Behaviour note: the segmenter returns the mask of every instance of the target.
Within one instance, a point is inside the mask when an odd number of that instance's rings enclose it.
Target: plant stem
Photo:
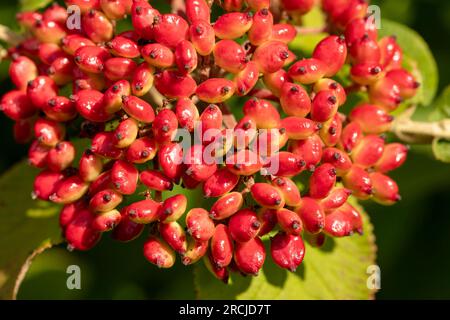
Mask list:
[[[22,36],[9,29],[9,28],[3,25],[0,25],[0,40],[4,41],[5,42],[11,46],[14,46],[18,44],[22,41]]]
[[[435,138],[440,138],[450,140],[450,119],[445,119],[433,122],[427,122],[415,121],[411,119],[411,116],[415,110],[415,108],[410,108],[397,118],[392,125],[391,130],[399,139],[407,143],[417,144],[418,143],[428,143]]]

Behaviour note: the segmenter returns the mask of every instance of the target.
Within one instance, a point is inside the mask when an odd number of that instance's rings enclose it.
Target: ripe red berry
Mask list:
[[[249,209],[243,209],[232,215],[228,223],[229,231],[232,238],[237,242],[247,242],[255,238],[260,230],[261,224],[257,217],[256,213]]]
[[[381,173],[385,173],[396,169],[402,165],[405,161],[407,156],[408,151],[408,147],[402,144],[398,143],[391,143],[385,145],[382,156],[375,165],[375,170]]]
[[[82,30],[93,42],[97,43],[101,42],[105,42],[109,40],[113,37],[114,28],[111,22],[102,12],[94,10],[90,10],[87,14],[83,15],[81,22]]]
[[[210,159],[205,152],[205,147],[201,145],[194,145],[188,149],[184,157],[184,163],[186,167],[185,173],[189,176],[195,180],[200,181],[204,181],[210,177],[217,169],[217,165],[214,159]]]
[[[223,267],[227,266],[231,263],[233,254],[233,244],[228,227],[224,224],[218,224],[215,229],[215,233],[211,239],[211,256],[213,261],[215,265],[219,267]]]
[[[358,198],[363,200],[368,198],[372,195],[373,191],[372,183],[369,174],[364,169],[354,164],[349,171],[343,177],[343,183],[346,188],[351,190],[353,195]]]
[[[51,195],[50,194],[49,200],[56,203],[65,204],[77,201],[79,199],[88,191],[89,184],[83,181],[78,175],[74,175],[66,178],[58,182],[55,188],[56,191]]]
[[[178,71],[172,70],[166,70],[162,72],[155,75],[155,86],[158,91],[162,94],[169,98],[182,98],[189,97],[194,94],[197,88],[196,82],[192,77],[188,75],[184,75]]]
[[[172,190],[173,186],[173,185],[172,181],[159,171],[155,170],[147,169],[149,170],[142,171],[139,176],[139,180],[151,190],[162,191]]]
[[[235,83],[230,80],[222,78],[210,78],[198,85],[195,93],[199,99],[205,102],[210,103],[219,103],[223,102],[227,100],[234,94],[236,87]]]
[[[152,30],[153,36],[156,41],[157,42],[169,47],[169,48],[173,49],[183,40],[187,39],[189,26],[186,20],[185,20],[180,16],[176,14],[162,14],[154,18],[153,26]]]
[[[163,145],[171,142],[175,137],[176,131],[178,127],[178,122],[177,118],[175,114],[172,110],[168,109],[163,109],[157,114],[153,122],[152,127],[153,133],[155,140],[159,145]]]
[[[248,61],[244,69],[235,75],[234,79],[233,79],[236,85],[236,92],[238,96],[243,96],[248,94],[255,86],[259,78],[259,72],[257,64],[252,61]]]
[[[311,100],[307,92],[302,86],[288,82],[285,82],[281,88],[280,99],[280,103],[283,110],[288,116],[304,117],[310,113],[311,109]]]
[[[162,204],[160,208],[159,217],[160,220],[165,223],[172,222],[177,220],[185,213],[187,205],[187,197],[181,194],[179,194],[174,196],[167,198]]]
[[[280,41],[286,43],[288,43],[295,39],[297,32],[294,26],[291,25],[286,23],[278,23],[273,25],[271,38],[274,40]]]
[[[290,210],[283,208],[278,210],[277,211],[277,221],[279,225],[282,230],[289,234],[296,235],[300,235],[303,229],[302,224],[302,223],[299,216],[294,212]]]
[[[61,141],[63,142],[59,142],[49,151],[46,162],[47,162],[47,166],[51,171],[59,172],[69,167],[72,163],[75,157],[75,149],[74,145],[70,142],[66,141]]]
[[[183,149],[180,143],[169,143],[160,147],[158,151],[158,160],[159,166],[163,173],[169,178],[177,182],[181,176],[183,167],[182,168],[183,154]]]
[[[289,51],[286,44],[279,41],[271,40],[264,43],[257,47],[252,57],[252,59],[259,67],[260,72],[265,73],[273,73],[279,70],[284,66],[285,62],[290,56]]]
[[[125,195],[130,195],[134,193],[136,189],[137,185],[138,177],[138,171],[135,166],[129,163],[122,160],[117,160],[112,167],[111,172],[111,181],[115,189],[119,192]]]
[[[325,76],[328,77],[334,76],[341,69],[345,62],[347,57],[347,48],[344,36],[336,36],[332,35],[325,38],[317,45],[311,57],[321,61],[326,64],[326,71]]]
[[[401,199],[398,188],[397,184],[394,180],[387,176],[381,173],[375,172],[370,173],[370,179],[372,183],[373,189],[373,196],[374,200],[384,205],[391,205],[395,203]]]
[[[290,77],[287,72],[283,69],[281,69],[273,73],[264,73],[263,78],[264,83],[265,85],[275,96],[280,97],[281,93],[281,90],[284,84],[284,83],[289,82],[291,81]]]
[[[241,192],[232,192],[222,196],[218,199],[216,201],[211,208],[210,212],[210,216],[212,219],[221,220],[229,217],[235,214],[242,206],[244,202]]]
[[[322,161],[324,163],[328,163],[332,165],[335,169],[338,176],[344,175],[352,166],[352,162],[348,154],[341,150],[336,148],[329,147],[323,150]]]
[[[122,217],[120,222],[114,229],[112,233],[112,238],[118,241],[125,242],[131,241],[137,238],[142,232],[145,226],[144,224],[139,224],[134,222],[130,220],[128,216],[122,214]]]
[[[328,68],[326,64],[320,60],[313,58],[308,59],[303,59],[293,64],[289,69],[288,73],[291,78],[295,81],[305,85],[312,84],[318,81],[326,75]]]
[[[106,212],[110,211],[114,209],[122,202],[123,198],[121,194],[111,189],[106,189],[97,193],[93,196],[89,202],[90,209],[94,212]]]
[[[322,157],[322,153],[323,143],[320,137],[316,134],[315,134],[303,140],[290,140],[288,147],[288,151],[293,153],[299,156],[305,161],[305,165],[307,170],[313,171],[315,167],[320,161]]]
[[[324,228],[325,222],[325,214],[319,202],[315,199],[308,197],[303,197],[302,201],[300,206],[296,208],[296,212],[300,218],[303,224],[304,229],[309,233],[314,234],[318,233]]]
[[[263,8],[256,12],[253,17],[253,22],[251,27],[248,32],[248,36],[249,40],[252,45],[258,46],[262,44],[270,39],[272,35],[273,25],[273,17],[271,13],[268,8]]]
[[[203,187],[203,192],[204,196],[209,197],[219,197],[224,195],[232,190],[237,184],[239,180],[239,176],[231,172],[226,168],[222,168],[218,170],[204,182]]]
[[[113,132],[103,132],[96,134],[92,140],[91,151],[97,155],[103,158],[116,159],[120,158],[123,154],[123,150],[115,147],[115,142],[116,140]]]
[[[129,146],[136,140],[138,133],[139,129],[138,122],[132,118],[128,118],[121,122],[119,124],[114,131],[115,146],[119,148],[124,148]]]
[[[330,192],[327,197],[323,198],[320,202],[320,204],[325,211],[328,212],[328,211],[336,209],[340,207],[345,203],[352,192],[349,190],[344,188],[338,187],[334,187]]]
[[[200,241],[206,241],[210,239],[214,235],[215,227],[214,223],[209,216],[209,213],[205,209],[201,208],[196,208],[189,211],[186,216],[186,223],[187,231],[195,240]]]
[[[402,98],[407,99],[411,98],[415,96],[420,85],[420,83],[416,81],[413,75],[409,72],[403,69],[396,69],[389,71],[386,75],[386,77],[392,79],[396,83],[399,88],[399,93]]]
[[[287,117],[281,120],[280,126],[285,129],[289,139],[297,140],[301,140],[305,139],[309,137],[318,131],[322,127],[310,119],[292,116],[293,117]]]
[[[82,46],[75,51],[74,56],[74,60],[78,67],[82,70],[86,72],[93,73],[99,73],[103,72],[104,68],[105,61],[110,58],[110,55],[106,48],[99,46]]]
[[[16,87],[20,90],[25,90],[28,84],[28,82],[34,80],[38,75],[38,70],[35,64],[32,60],[27,57],[23,56],[17,56],[13,55],[12,58],[13,58],[9,68],[9,75],[12,81]]]
[[[178,222],[174,221],[173,222],[163,223],[159,223],[159,231],[161,236],[168,245],[179,254],[184,254],[187,250],[187,241],[184,229]]]
[[[283,207],[285,203],[283,196],[279,189],[269,184],[265,183],[255,183],[251,188],[251,194],[253,198],[256,202],[262,206],[269,208],[277,209]]]
[[[178,44],[175,49],[175,61],[179,71],[186,73],[190,73],[194,71],[197,67],[198,60],[197,53],[195,48],[190,41],[186,40],[181,40]]]
[[[30,117],[34,115],[37,111],[36,107],[32,103],[28,97],[26,93],[18,90],[8,91],[4,96],[3,94],[0,104],[0,110],[4,112],[6,116],[16,121],[22,120]]]
[[[214,60],[217,65],[222,68],[229,72],[233,73],[237,73],[243,70],[247,62],[246,53],[241,45],[236,42],[232,40],[222,40],[217,42],[213,49]]]
[[[402,67],[402,61],[403,57],[402,50],[396,41],[396,38],[392,36],[393,37],[386,37],[379,39],[378,43],[380,50],[380,62],[384,70],[388,71],[392,69],[397,69]]]
[[[128,162],[133,163],[144,163],[153,159],[156,155],[157,151],[157,147],[156,142],[154,139],[148,137],[144,137],[134,140],[133,142],[128,148],[126,152],[125,156]]]
[[[313,198],[319,199],[326,197],[334,186],[336,182],[336,169],[332,165],[328,163],[324,163],[315,169],[313,173],[310,178],[309,187],[309,195]]]
[[[154,236],[150,236],[146,241],[143,248],[144,257],[151,263],[155,265],[159,268],[169,268],[173,266],[175,262],[176,257],[174,251],[162,240]]]
[[[234,260],[239,270],[243,273],[256,276],[263,265],[265,260],[266,254],[264,246],[260,238],[257,237],[247,242],[237,242],[235,248]]]
[[[186,129],[190,132],[194,131],[195,123],[199,117],[199,113],[197,108],[191,99],[187,98],[182,98],[177,101],[175,108],[175,113],[180,127]]]
[[[154,38],[153,29],[153,24],[155,20],[159,16],[159,12],[155,9],[146,1],[142,0],[133,1],[133,3],[131,10],[131,19],[134,31],[140,36],[145,39],[150,40]]]
[[[375,105],[367,104],[362,104],[353,108],[349,115],[349,119],[359,124],[364,133],[371,134],[379,134],[388,131],[391,125],[394,118],[381,108]]]
[[[123,214],[127,216],[131,221],[142,224],[147,224],[158,220],[159,216],[159,212],[161,204],[151,199],[147,199],[139,201],[133,203],[124,208]]]
[[[101,233],[93,229],[91,226],[94,216],[89,210],[81,210],[74,218],[66,227],[64,234],[65,239],[70,247],[80,251],[88,250],[95,246],[101,237]]]
[[[252,18],[252,14],[249,12],[231,12],[220,16],[214,24],[214,29],[216,37],[223,39],[235,39],[240,37],[244,35],[250,28],[253,22]]]
[[[192,23],[198,20],[203,20],[209,22],[210,22],[210,9],[208,5],[205,0],[187,0],[186,2],[185,0],[186,9],[186,13],[188,20]]]
[[[106,78],[112,81],[116,81],[124,79],[130,80],[132,76],[134,71],[137,67],[137,64],[132,59],[119,57],[114,57],[116,58],[111,58],[105,61],[104,66],[104,74]]]
[[[311,119],[318,122],[325,122],[332,118],[336,114],[338,107],[338,101],[336,96],[335,96],[333,91],[325,90],[318,92],[315,96],[312,102],[311,107]]]
[[[114,209],[114,210],[109,211],[100,213],[95,216],[91,224],[91,227],[95,230],[101,232],[105,232],[113,230],[115,226],[119,224],[122,217],[119,211]]]
[[[274,105],[267,100],[255,98],[252,98],[245,103],[243,107],[243,111],[245,115],[250,117],[256,122],[256,126],[261,129],[266,129],[279,128],[280,124],[280,115],[278,111],[274,106]]]
[[[349,204],[347,202],[346,204],[327,215],[325,221],[325,226],[324,231],[328,234],[337,237],[349,236],[356,232],[362,235],[362,220],[361,216],[357,210]]]
[[[58,183],[64,178],[63,174],[59,172],[54,172],[47,170],[42,171],[35,177],[33,185],[32,198],[35,198],[48,201],[51,195],[56,192],[56,187]]]
[[[188,247],[186,252],[182,257],[182,263],[185,265],[189,265],[194,263],[201,259],[207,252],[209,245],[209,241],[200,241],[192,239],[188,242]]]
[[[343,128],[339,143],[343,150],[347,152],[351,152],[356,145],[361,141],[363,135],[362,130],[359,124],[355,122],[351,122],[348,124]]]
[[[35,140],[31,145],[28,151],[28,155],[27,160],[30,165],[37,168],[45,168],[47,164],[46,162],[47,160],[48,152],[49,152],[51,148],[45,145],[40,144],[38,140]]]
[[[384,148],[385,143],[384,139],[376,135],[367,135],[361,139],[360,143],[354,148],[351,154],[351,159],[352,157],[353,162],[363,167],[370,167],[374,165],[381,158]]]
[[[215,43],[215,35],[213,27],[207,21],[201,20],[197,20],[190,25],[189,32],[189,36],[192,43],[199,55],[203,56],[207,56],[213,51]]]
[[[58,92],[58,88],[54,81],[50,78],[46,76],[39,76],[27,84],[27,95],[31,102],[35,107],[39,108],[43,108],[47,104],[48,100],[56,96]]]
[[[319,135],[323,142],[326,146],[335,146],[339,141],[341,137],[342,131],[342,121],[341,117],[339,113],[336,113],[333,118],[324,123],[322,123],[322,126],[319,132]]]
[[[152,106],[147,102],[137,97],[133,96],[122,96],[123,107],[124,111],[130,116],[137,120],[141,122],[148,123],[152,123],[155,118],[155,114]]]
[[[276,236],[271,239],[271,245],[270,249],[272,258],[276,264],[282,268],[288,269],[294,273],[303,260],[305,253],[305,249],[302,238],[300,236],[292,235],[281,232],[278,232]]]

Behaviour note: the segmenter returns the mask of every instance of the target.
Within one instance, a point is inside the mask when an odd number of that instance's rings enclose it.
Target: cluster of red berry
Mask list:
[[[67,241],[72,248],[83,250],[91,249],[107,230],[119,241],[130,241],[139,236],[146,225],[150,225],[150,235],[144,246],[144,256],[153,264],[167,269],[175,263],[175,252],[181,254],[183,264],[191,264],[202,258],[217,278],[227,281],[229,268],[255,276],[263,265],[266,253],[261,237],[271,232],[270,250],[274,263],[293,272],[302,261],[305,253],[303,233],[317,246],[322,245],[326,235],[340,237],[362,232],[362,220],[358,211],[347,202],[349,196],[391,204],[399,200],[398,187],[385,173],[399,167],[406,158],[407,148],[399,143],[386,143],[382,135],[391,125],[393,118],[390,114],[402,100],[413,96],[418,86],[412,75],[401,67],[402,52],[394,37],[377,39],[377,30],[367,14],[367,2],[360,0],[322,0],[322,6],[328,17],[330,34],[317,44],[311,58],[298,59],[287,46],[297,35],[296,27],[288,21],[295,21],[314,6],[314,0],[282,0],[276,17],[271,13],[269,0],[223,0],[220,4],[226,12],[211,23],[211,4],[204,0],[186,0],[178,13],[161,13],[144,0],[66,0],[67,5],[77,5],[82,13],[80,29],[67,28],[68,13],[64,7],[53,5],[42,12],[23,12],[16,17],[29,35],[17,46],[10,49],[10,78],[17,88],[3,96],[0,109],[15,122],[14,131],[17,142],[25,143],[32,140],[28,158],[30,165],[42,169],[35,179],[33,197],[65,205],[59,219]],[[162,201],[161,193],[172,189],[175,183],[188,189],[201,188],[205,197],[217,199],[210,209],[194,208],[185,214],[188,200],[185,195],[177,194]],[[366,90],[370,102],[357,105],[347,116],[337,111],[346,101],[348,90]],[[244,116],[235,122],[226,101],[234,96],[249,96],[242,108]],[[91,138],[91,146],[73,166],[77,151],[68,136]],[[332,78],[347,64],[351,65],[350,77],[353,84],[345,88]],[[131,15],[133,30],[115,34],[115,22]],[[196,143],[185,148],[176,138],[181,129],[198,138]],[[306,194],[301,196],[297,183],[301,172],[311,173]],[[206,150],[213,150],[209,159],[205,158]],[[146,192],[140,193],[138,187],[144,185]]]

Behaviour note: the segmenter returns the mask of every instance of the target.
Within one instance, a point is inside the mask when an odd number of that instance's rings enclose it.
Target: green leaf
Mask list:
[[[441,161],[446,163],[450,163],[450,141],[443,139],[435,138],[432,144],[432,148],[435,158]]]
[[[433,110],[429,117],[430,122],[431,121],[436,121],[441,120],[445,118],[450,118],[450,85],[444,89],[444,90],[436,101],[432,104]]]
[[[11,299],[15,298],[20,284],[24,277],[34,257],[46,249],[61,241],[58,217],[59,207],[46,202],[32,200],[31,194],[34,176],[37,174],[37,170],[32,168],[24,161],[14,167],[0,178],[0,299]]]
[[[52,2],[54,1],[52,0],[20,0],[20,7],[21,11],[27,11],[40,9],[45,7]]]
[[[388,20],[382,20],[381,28],[379,32],[380,37],[395,35],[400,46],[402,47],[404,59],[404,67],[410,70],[421,84],[421,86],[416,97],[414,98],[413,102],[427,106],[432,102],[436,93],[438,85],[438,71],[436,62],[431,52],[429,47],[422,37],[415,31],[401,24]]]
[[[375,292],[367,288],[367,268],[375,264],[376,250],[372,226],[367,215],[363,213],[365,235],[342,238],[328,238],[324,246],[320,249],[314,248],[307,244],[305,258],[302,264],[294,274],[276,266],[268,253],[263,269],[257,277],[244,277],[236,273],[231,274],[231,283],[226,285],[215,279],[202,264],[197,265],[194,272],[198,299],[205,299],[350,299],[372,299]],[[268,245],[266,242],[266,252],[268,252]]]

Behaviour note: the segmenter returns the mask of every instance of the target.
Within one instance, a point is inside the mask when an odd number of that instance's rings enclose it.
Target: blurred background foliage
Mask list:
[[[433,160],[427,147],[415,146],[411,151],[409,158],[404,166],[393,174],[401,189],[403,200],[395,206],[385,207],[370,203],[364,204],[374,224],[378,247],[378,263],[381,269],[381,289],[377,295],[377,299],[408,298],[450,298],[450,252],[447,246],[450,242],[450,166]],[[88,253],[67,252],[62,245],[44,253],[35,260],[19,292],[19,298],[62,299],[71,298],[124,299],[175,298],[182,299],[195,298],[191,267],[184,267],[177,264],[175,268],[161,272],[146,262],[141,252],[143,237],[131,244],[120,244],[105,237],[98,246]],[[450,38],[450,2],[446,0],[378,0],[371,2],[380,6],[382,17],[406,24],[420,33],[429,45],[437,61],[440,81],[439,92],[450,82],[450,50],[448,42]],[[26,147],[15,144],[11,135],[12,122],[0,114],[1,149],[0,174],[26,156]],[[72,264],[79,265],[82,271],[82,290],[66,290],[66,267]],[[19,6],[15,1],[2,2],[0,4],[0,23],[14,27],[14,16]],[[0,95],[11,87],[6,75],[7,64],[0,64]]]

